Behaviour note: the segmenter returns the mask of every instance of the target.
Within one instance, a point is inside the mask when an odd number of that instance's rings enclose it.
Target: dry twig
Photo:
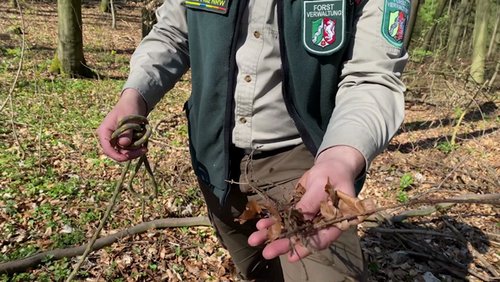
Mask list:
[[[417,205],[433,204],[433,205],[449,203],[456,204],[488,204],[500,206],[500,193],[496,193],[494,194],[479,195],[471,194],[463,195],[458,197],[447,199],[441,199],[437,198],[435,199],[428,198],[420,199],[419,198],[410,200],[408,203],[394,205],[385,207],[381,207],[365,211],[364,213],[356,214],[352,214],[320,222],[316,224],[306,224],[299,226],[293,230],[289,230],[281,234],[279,238],[288,238],[292,236],[295,236],[304,232],[315,232],[318,230],[333,226],[337,223],[359,219],[361,217],[366,217],[382,211],[401,208],[405,208]]]
[[[479,261],[489,272],[495,276],[500,276],[500,272],[487,261],[482,254],[478,252],[466,238],[449,222],[445,219],[443,221],[455,234],[458,239],[463,243],[467,245],[467,248],[472,255],[472,256],[476,257]]]
[[[432,236],[453,237],[455,236],[453,235],[447,234],[428,230],[412,229],[397,229],[383,228],[378,227],[374,228],[370,228],[368,231],[370,232],[387,233],[393,234],[397,233],[414,234],[425,235]]]
[[[25,154],[22,145],[19,140],[14,120],[14,112],[13,97],[13,93],[20,75],[23,65],[24,60],[25,42],[26,44],[25,35],[25,25],[23,13],[21,6],[18,0],[15,0],[16,6],[17,6],[21,22],[21,39],[22,37],[20,58],[17,71],[13,82],[6,99],[0,108],[0,113],[8,102],[9,103],[10,109],[10,122],[15,142],[18,144],[18,150],[21,157],[23,159]]]

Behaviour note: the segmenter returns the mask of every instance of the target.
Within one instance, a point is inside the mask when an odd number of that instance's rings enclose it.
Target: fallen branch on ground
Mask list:
[[[455,205],[454,203],[441,203],[433,206],[425,206],[418,209],[416,209],[405,211],[389,219],[390,222],[395,223],[403,222],[405,220],[411,217],[416,217],[427,216],[432,214],[438,211],[443,211],[447,210]]]
[[[129,228],[99,239],[92,245],[92,251],[94,251],[110,245],[125,237],[140,234],[152,229],[160,229],[176,227],[205,226],[210,226],[210,222],[207,216],[198,216],[200,217],[180,218],[171,218],[159,219],[148,222],[141,223]],[[83,254],[88,244],[85,245],[62,249],[56,249],[39,253],[23,259],[12,261],[0,264],[0,274],[10,274],[22,272],[43,262],[65,258],[70,258]]]
[[[204,226],[211,226],[208,217],[200,216],[201,217],[183,218],[169,218],[156,220],[142,223],[111,235],[98,239],[92,247],[92,251],[98,250],[114,243],[125,237],[140,234],[152,229],[161,229],[175,227]],[[63,249],[57,249],[39,253],[23,259],[8,262],[0,264],[0,274],[11,274],[24,271],[41,263],[57,259],[74,257],[83,254],[88,244],[81,246]],[[447,199],[423,199],[410,203],[380,208],[367,212],[362,215],[367,215],[386,210],[419,204],[431,204],[454,203],[487,204],[500,205],[500,194],[487,194],[485,195],[463,195],[455,198]],[[360,215],[352,215],[328,222],[331,224],[337,221],[350,220],[358,217]],[[287,236],[291,236],[292,232],[283,235]],[[411,216],[419,216],[415,214]]]

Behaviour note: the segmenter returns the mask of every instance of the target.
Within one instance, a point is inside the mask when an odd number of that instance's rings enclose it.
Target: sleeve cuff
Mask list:
[[[149,113],[163,97],[165,93],[162,86],[157,85],[154,80],[147,78],[136,78],[131,74],[122,89],[122,93],[127,89],[131,88],[137,90],[144,100],[146,104]]]
[[[363,128],[350,125],[343,125],[335,128],[335,135],[327,131],[325,135],[322,143],[318,151],[317,155],[329,148],[334,146],[338,146],[342,145],[351,147],[359,151],[363,156],[365,160],[365,172],[367,171],[371,163],[378,153],[378,149],[375,140],[368,133],[364,132]]]

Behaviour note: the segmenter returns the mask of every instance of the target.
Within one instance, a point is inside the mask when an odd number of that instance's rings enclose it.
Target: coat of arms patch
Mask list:
[[[345,34],[345,1],[341,0],[324,0],[322,1],[304,1],[303,18],[303,43],[305,47],[309,52],[320,55],[328,55],[333,53],[343,46]]]
[[[382,25],[382,34],[387,41],[394,46],[399,48],[402,47],[410,10],[410,0],[385,0]]]

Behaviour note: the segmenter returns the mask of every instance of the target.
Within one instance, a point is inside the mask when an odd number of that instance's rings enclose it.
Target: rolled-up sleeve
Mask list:
[[[336,101],[336,105],[318,153],[332,146],[343,145],[351,146],[361,152],[365,159],[367,168],[376,155],[380,153],[387,145],[398,129],[404,119],[404,95],[405,87],[401,80],[401,75],[408,59],[406,51],[402,48],[390,43],[382,34],[382,25],[384,9],[384,0],[368,0],[357,12],[355,25],[347,59],[343,66]]]
[[[189,59],[186,17],[185,7],[181,5],[181,0],[166,0],[162,6],[157,9],[156,14],[158,22],[153,28],[151,32],[145,37],[137,48],[132,56],[130,64],[130,72],[127,80],[123,88],[124,90],[130,88],[136,89],[142,96],[147,104],[148,110],[152,110],[165,94],[168,91],[173,88],[175,84],[189,68]]]

